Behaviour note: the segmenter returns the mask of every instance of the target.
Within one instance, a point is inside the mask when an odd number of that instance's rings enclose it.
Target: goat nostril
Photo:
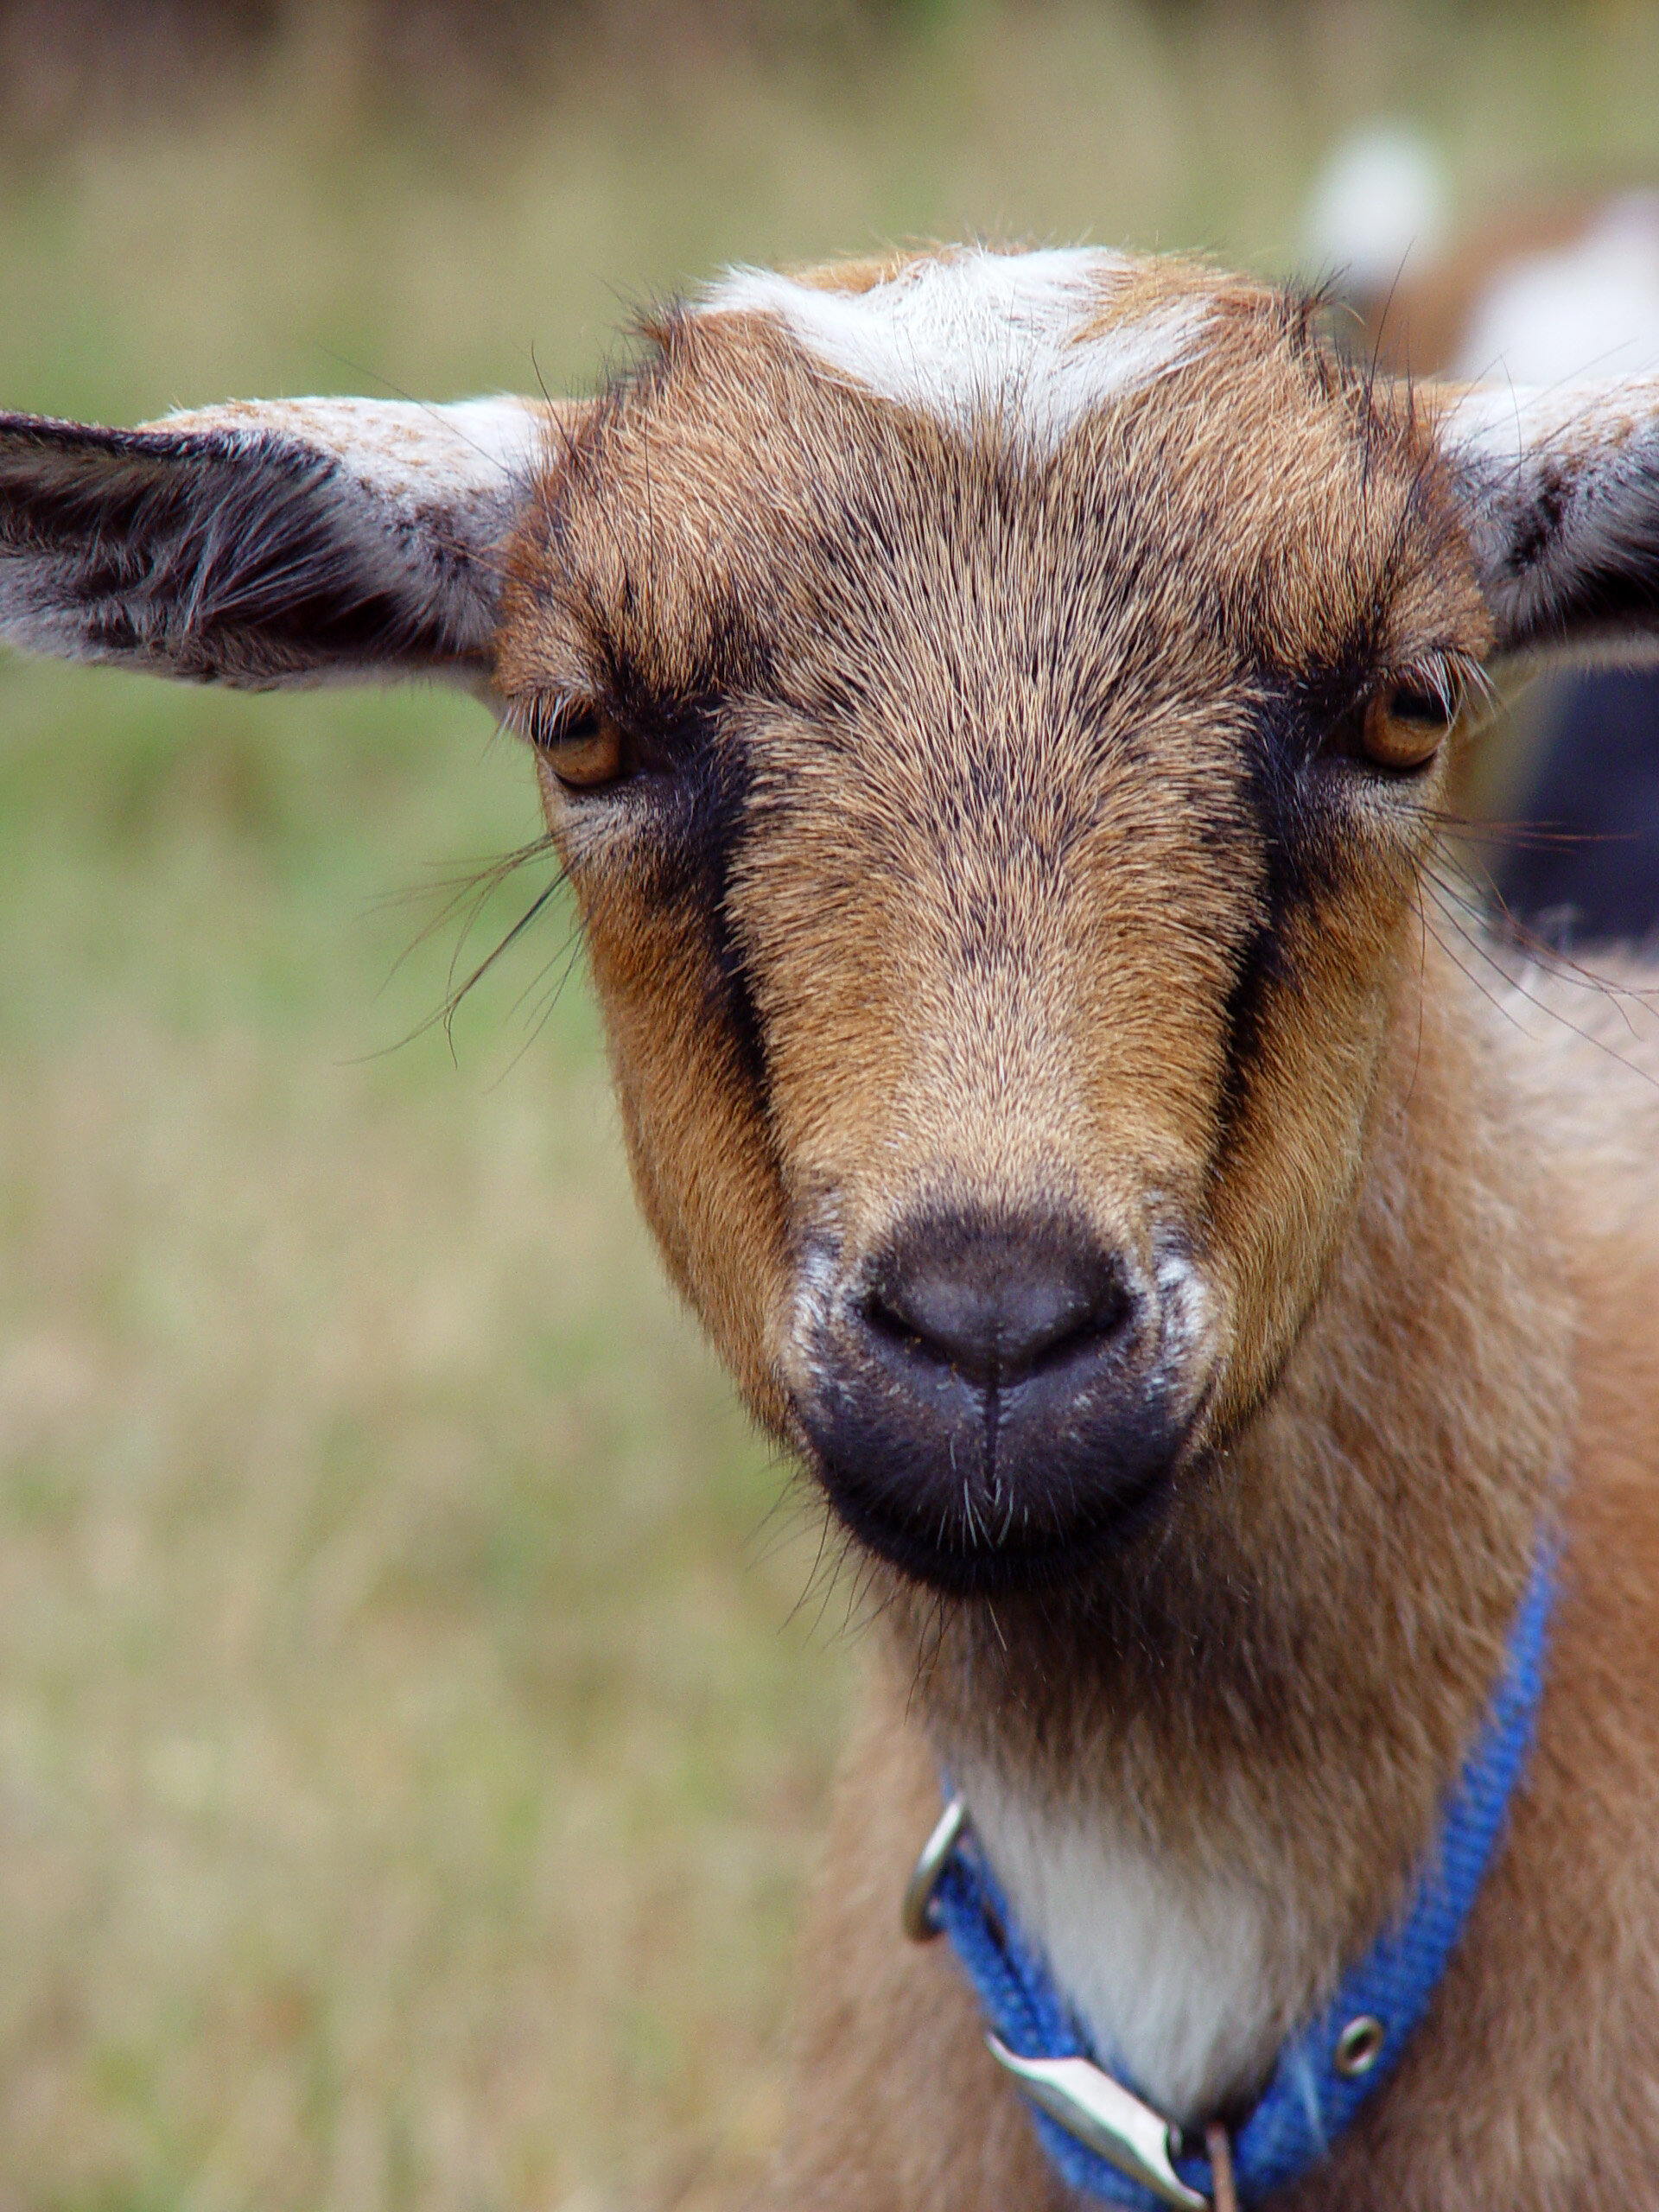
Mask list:
[[[892,1253],[861,1306],[861,1317],[871,1332],[918,1357],[950,1366],[978,1382],[1009,1382],[1104,1346],[1128,1322],[1134,1306],[1118,1265],[1096,1248],[1047,1234],[986,1230],[969,1236],[957,1223],[948,1237],[912,1236]]]
[[[886,1302],[879,1293],[873,1292],[863,1300],[860,1309],[863,1320],[873,1332],[893,1342],[918,1351],[927,1350],[925,1340],[920,1332],[893,1306]]]

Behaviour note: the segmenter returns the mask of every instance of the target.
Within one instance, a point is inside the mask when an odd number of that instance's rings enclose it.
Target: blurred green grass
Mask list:
[[[626,1192],[592,1008],[579,978],[531,1032],[504,990],[462,1015],[456,1068],[438,1032],[396,1046],[442,995],[448,942],[392,969],[418,919],[377,894],[523,840],[531,803],[522,764],[456,702],[418,693],[248,702],[9,666],[0,761],[0,2199],[28,2203],[558,2202],[580,2178],[658,2193],[709,2160],[750,2160],[775,2120],[766,2063],[803,1854],[836,1733],[836,1669],[780,1630],[810,1562],[757,1540],[778,1481],[658,1279]],[[562,969],[568,916],[543,950]]]
[[[567,988],[568,908],[467,1002],[449,1044],[435,1027],[458,925],[421,937],[449,880],[535,834],[527,766],[467,702],[421,690],[245,701],[6,661],[0,678],[0,2207],[83,2212],[185,2208],[578,2207],[716,2200],[753,2175],[780,2123],[789,1948],[852,1665],[836,1592],[815,1631],[811,1515],[767,1516],[785,1483],[661,1284],[626,1190],[595,1017],[578,962]],[[1468,202],[1553,172],[1637,173],[1653,159],[1659,43],[1649,10],[1289,12],[1073,6],[933,9],[848,56],[582,54],[533,106],[508,101],[473,135],[337,83],[326,39],[279,48],[255,81],[200,88],[166,129],[103,128],[12,168],[0,188],[0,397],[7,405],[123,421],[238,391],[589,386],[614,357],[631,302],[732,258],[771,260],[963,230],[1208,246],[1271,266],[1294,261],[1299,202],[1322,147],[1370,111],[1411,111],[1440,137]]]

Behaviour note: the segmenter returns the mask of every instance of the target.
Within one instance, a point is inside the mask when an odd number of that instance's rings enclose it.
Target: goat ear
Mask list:
[[[1606,658],[1649,658],[1659,648],[1659,378],[1599,385],[1572,385],[1534,390],[1493,386],[1448,392],[1438,435],[1465,515],[1500,653],[1565,653]]]
[[[46,653],[255,688],[352,675],[429,671],[468,679],[488,676],[493,664],[502,551],[555,429],[555,409],[504,398],[440,407],[352,399],[237,404],[120,431],[0,413],[0,639]]]

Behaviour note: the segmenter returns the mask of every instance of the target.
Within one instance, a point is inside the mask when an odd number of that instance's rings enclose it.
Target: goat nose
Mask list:
[[[912,1231],[887,1253],[876,1271],[864,1311],[873,1330],[980,1384],[1007,1384],[1101,1344],[1122,1328],[1132,1306],[1121,1266],[1088,1239],[1039,1223],[1023,1229],[976,1227],[957,1219],[933,1230]]]
[[[858,1540],[905,1573],[943,1590],[1032,1586],[1141,1507],[1174,1463],[1194,1399],[1185,1331],[1173,1334],[1162,1284],[1178,1281],[1177,1254],[1160,1255],[1158,1275],[1093,1234],[1081,1212],[931,1207],[909,1216],[844,1276],[835,1294],[804,1300],[810,1326],[798,1408],[818,1473],[842,1522]]]

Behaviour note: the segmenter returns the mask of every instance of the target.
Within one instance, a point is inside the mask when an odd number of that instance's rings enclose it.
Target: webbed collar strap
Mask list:
[[[1387,2078],[1440,1980],[1499,1840],[1510,1797],[1529,1753],[1542,1684],[1556,1560],[1553,1544],[1541,1550],[1510,1639],[1506,1666],[1487,1719],[1446,1802],[1435,1852],[1402,1916],[1348,1973],[1332,2001],[1283,2045],[1264,2094],[1230,2140],[1238,2199],[1254,2206],[1300,2177],[1329,2152],[1367,2098]],[[973,1836],[965,1805],[952,1797],[923,1852],[905,1897],[905,1929],[919,1940],[946,1932],[986,2013],[991,2053],[1021,2084],[1051,2162],[1074,2191],[1140,2212],[1170,2205],[1202,2212],[1217,2200],[1210,2157],[1141,2097],[1108,2056],[1093,2051],[1071,2017],[1043,1960],[1027,1944]]]

